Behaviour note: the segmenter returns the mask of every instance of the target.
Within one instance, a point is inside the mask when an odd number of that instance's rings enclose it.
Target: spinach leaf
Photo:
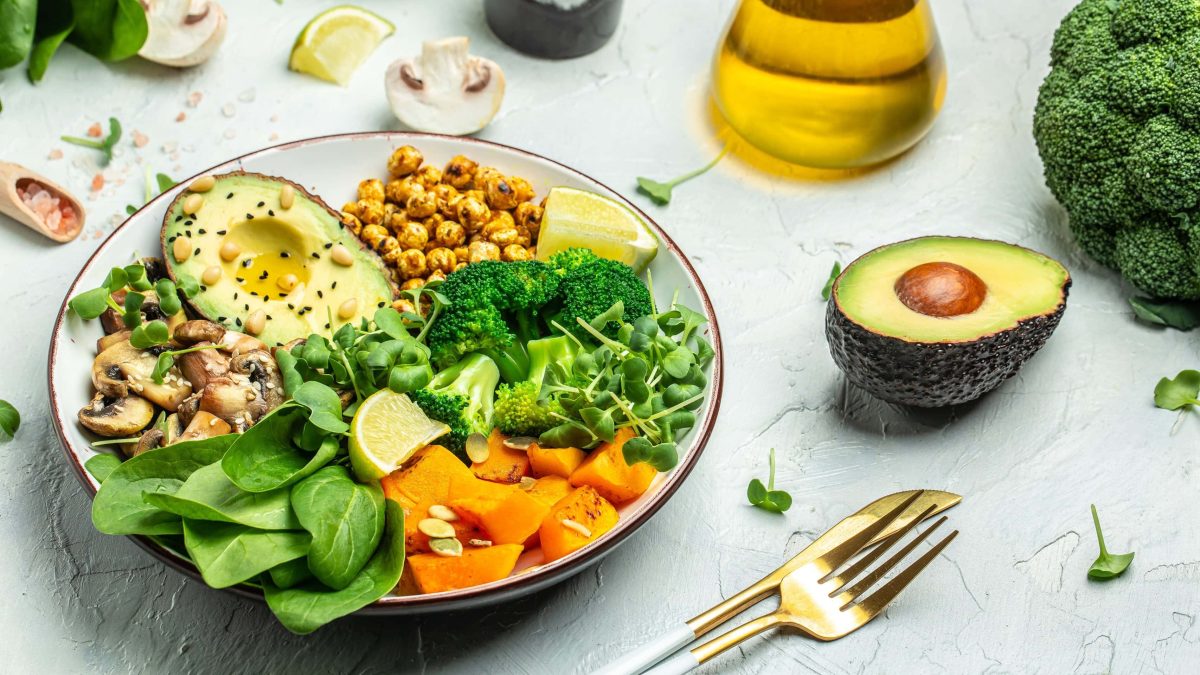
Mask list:
[[[148,503],[187,519],[229,522],[263,530],[298,530],[301,526],[291,508],[288,491],[283,489],[266,492],[248,492],[240,489],[227,477],[220,463],[215,463],[195,471],[174,494],[162,494],[148,493],[143,497]]]
[[[280,622],[289,630],[298,634],[309,634],[329,622],[353,612],[377,600],[395,588],[399,581],[404,565],[404,515],[399,503],[386,499],[386,529],[379,546],[367,564],[355,579],[344,589],[334,591],[312,581],[292,588],[283,589],[274,584],[269,577],[263,578],[262,585],[267,603]]]
[[[34,36],[34,27],[37,17],[37,0],[7,0],[0,3],[0,69],[14,66],[22,62],[30,52]]]
[[[19,411],[10,403],[4,400],[0,399],[0,437],[6,436],[10,438],[14,437],[20,425],[21,421]]]
[[[294,401],[310,410],[309,419],[312,424],[330,433],[343,434],[349,432],[349,425],[342,420],[342,408],[340,399],[334,390],[318,382],[306,382],[297,388],[293,395]]]
[[[224,435],[207,439],[180,442],[136,456],[124,462],[107,476],[96,495],[92,508],[93,523],[97,530],[106,534],[180,534],[182,530],[179,515],[162,510],[144,500],[143,493],[174,493],[194,471],[220,460],[234,439],[234,435]]]
[[[312,536],[312,545],[308,555],[308,568],[320,582],[335,590],[342,590],[354,580],[377,547],[383,533],[385,516],[383,492],[378,483],[357,484],[343,466],[328,466],[299,482],[291,490],[291,503],[301,524]]]
[[[1129,302],[1137,318],[1147,323],[1165,326],[1183,331],[1188,331],[1200,325],[1200,303],[1192,301],[1160,300],[1144,297],[1130,297]]]
[[[85,51],[103,60],[118,61],[135,56],[145,41],[148,33],[148,24],[145,11],[138,0],[70,0],[74,10],[75,28],[69,36],[70,41]]]
[[[214,588],[223,588],[243,582],[282,563],[304,557],[308,549],[310,537],[306,532],[290,532],[262,531],[236,524],[184,519],[183,524],[184,542],[189,555],[200,571],[205,583]]]
[[[310,454],[295,446],[292,441],[293,435],[306,420],[306,410],[298,404],[290,402],[278,407],[241,435],[233,442],[221,462],[223,470],[236,486],[250,492],[266,492],[287,486],[311,474],[334,458],[339,450],[339,442],[333,437],[325,437],[315,454]]]
[[[290,588],[313,578],[306,559],[299,558],[275,566],[268,570],[272,583],[282,589]]]
[[[74,14],[69,0],[40,0],[38,4],[37,21],[34,44],[30,56],[27,72],[29,80],[33,83],[39,82],[43,77],[51,60],[62,43],[74,29]]]
[[[122,464],[122,460],[114,454],[104,453],[100,453],[90,458],[84,463],[84,467],[98,482],[103,483],[106,478]]]

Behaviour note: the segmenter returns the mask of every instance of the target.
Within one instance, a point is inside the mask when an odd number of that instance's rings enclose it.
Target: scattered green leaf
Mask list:
[[[752,479],[748,486],[747,495],[750,504],[767,511],[778,513],[783,513],[791,507],[792,501],[790,494],[785,491],[773,489],[776,470],[775,451],[772,447],[769,457],[769,478],[766,486],[758,479]]]
[[[122,130],[120,123],[116,118],[109,117],[110,132],[108,136],[101,139],[97,139],[69,136],[61,136],[61,140],[76,145],[100,150],[104,156],[104,163],[106,164],[112,160],[113,149],[116,144],[121,138]]]
[[[833,286],[841,272],[842,268],[840,261],[836,261],[833,265],[830,273],[821,291],[821,299],[828,301],[831,295]]]
[[[1110,554],[1107,550],[1096,508],[1093,503],[1091,510],[1099,545],[1100,552],[1098,557],[1088,570],[1088,577],[1097,580],[1105,580],[1114,578],[1120,575],[1128,568],[1134,557],[1135,553],[1115,554]]]
[[[1178,410],[1187,406],[1200,405],[1200,371],[1194,370],[1182,370],[1174,379],[1162,378],[1154,388],[1154,402],[1157,407],[1168,410]]]
[[[0,433],[10,438],[14,437],[20,426],[20,415],[16,408],[10,403],[4,400],[0,400]]]
[[[1183,331],[1188,331],[1200,325],[1200,303],[1188,301],[1166,300],[1160,300],[1143,297],[1133,297],[1128,300],[1136,317],[1145,322],[1156,325],[1160,325]]]
[[[642,176],[637,177],[638,191],[649,197],[655,203],[661,205],[670,204],[673,188],[708,171],[713,167],[727,154],[730,147],[726,146],[716,157],[707,164],[693,171],[684,174],[666,182],[660,182]]]

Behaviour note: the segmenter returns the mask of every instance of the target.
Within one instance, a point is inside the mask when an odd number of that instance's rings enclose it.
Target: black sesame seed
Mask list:
[[[194,252],[194,255],[198,256],[201,252],[201,248],[197,247]]]
[[[268,215],[272,217],[276,216],[275,215],[273,211],[274,210],[268,209]]]
[[[184,217],[183,215],[179,215],[175,218],[174,222],[180,222]]]
[[[265,206],[265,201],[259,201],[257,205],[258,208]]]
[[[290,303],[288,303],[287,306],[289,309],[294,310],[295,308],[294,304]]]
[[[231,191],[229,194],[228,192],[226,199],[231,199],[234,195],[233,191],[232,193]]]
[[[219,230],[215,233],[222,236],[225,235],[227,232],[227,230]]]
[[[266,302],[270,300],[270,298],[269,294],[264,294],[262,298],[264,302]]]
[[[235,318],[235,321],[236,325],[240,327],[242,324],[242,322],[240,318]]]
[[[238,299],[239,295],[239,294],[235,292],[233,296],[233,298],[234,300]]]
[[[202,235],[206,234],[206,230],[203,228],[198,229],[198,235]]]
[[[377,306],[380,308],[384,307],[385,305],[386,304],[382,301],[380,301]]]
[[[171,235],[167,240],[168,243],[171,243],[175,241],[178,235]]]
[[[317,294],[319,298],[323,298],[323,293],[319,288],[317,291]]]
[[[311,257],[318,260],[320,259],[320,255],[316,252],[311,252]]]
[[[336,279],[335,281],[333,281],[331,285],[331,289],[336,289],[337,283]]]
[[[256,297],[258,296],[257,292],[251,290],[250,295]]]
[[[220,322],[224,322],[228,319],[226,317],[222,316],[218,316],[218,321]]]
[[[245,310],[248,311],[250,307],[249,304],[245,304],[244,307]]]
[[[329,324],[328,322],[324,324],[324,328],[327,329],[331,328],[330,327],[330,322]]]
[[[306,311],[311,311],[314,309],[310,306],[305,306],[304,309]]]
[[[266,317],[268,320],[272,320],[272,316],[268,314]],[[279,344],[278,342],[277,345]]]
[[[205,292],[208,290],[206,285],[200,285],[200,290],[201,292]]]
[[[249,268],[252,264],[252,259],[248,258],[244,260],[241,263],[244,268]]]
[[[193,236],[191,230],[185,230],[185,234],[188,238],[189,237]]]
[[[290,257],[290,254],[286,251],[281,251],[280,253],[280,257],[285,259]]]
[[[244,278],[240,277],[235,277],[236,281],[239,283],[244,283]]]
[[[251,220],[255,217],[252,214],[248,213],[246,214],[246,218],[247,220]]]
[[[194,220],[188,219],[190,220],[187,220],[183,223],[185,227],[189,227],[193,225],[194,224]]]
[[[332,242],[328,242],[324,244],[324,248],[327,249],[328,249],[332,248],[333,244]]]
[[[305,310],[303,309],[301,309],[298,313],[299,316],[303,316],[305,314]]]

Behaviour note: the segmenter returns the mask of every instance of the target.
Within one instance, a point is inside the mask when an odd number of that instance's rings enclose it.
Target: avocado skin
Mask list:
[[[955,405],[972,401],[995,388],[1018,372],[1022,365],[1040,349],[1056,328],[1064,312],[1071,281],[1069,277],[1063,286],[1062,300],[1052,312],[1023,319],[1015,327],[965,342],[928,343],[912,342],[872,331],[846,317],[837,305],[836,296],[831,294],[826,313],[826,336],[832,357],[850,382],[881,399],[892,403],[927,408]]]

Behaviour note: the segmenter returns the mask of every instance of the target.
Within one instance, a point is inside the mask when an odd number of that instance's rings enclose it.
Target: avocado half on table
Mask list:
[[[195,313],[235,331],[253,334],[272,347],[315,333],[327,334],[346,322],[356,322],[392,302],[396,290],[378,257],[344,226],[338,214],[299,185],[280,178],[251,173],[237,172],[197,179],[169,206],[162,230],[162,243],[168,274],[178,284],[185,280],[196,282],[201,291],[188,301]]]
[[[1062,318],[1071,281],[1068,271],[1057,261],[1031,250],[1002,242],[961,237],[930,236],[878,247],[849,264],[833,285],[826,314],[826,335],[834,360],[852,383],[888,402],[923,407],[947,406],[975,400],[1015,374],[1045,343]]]

